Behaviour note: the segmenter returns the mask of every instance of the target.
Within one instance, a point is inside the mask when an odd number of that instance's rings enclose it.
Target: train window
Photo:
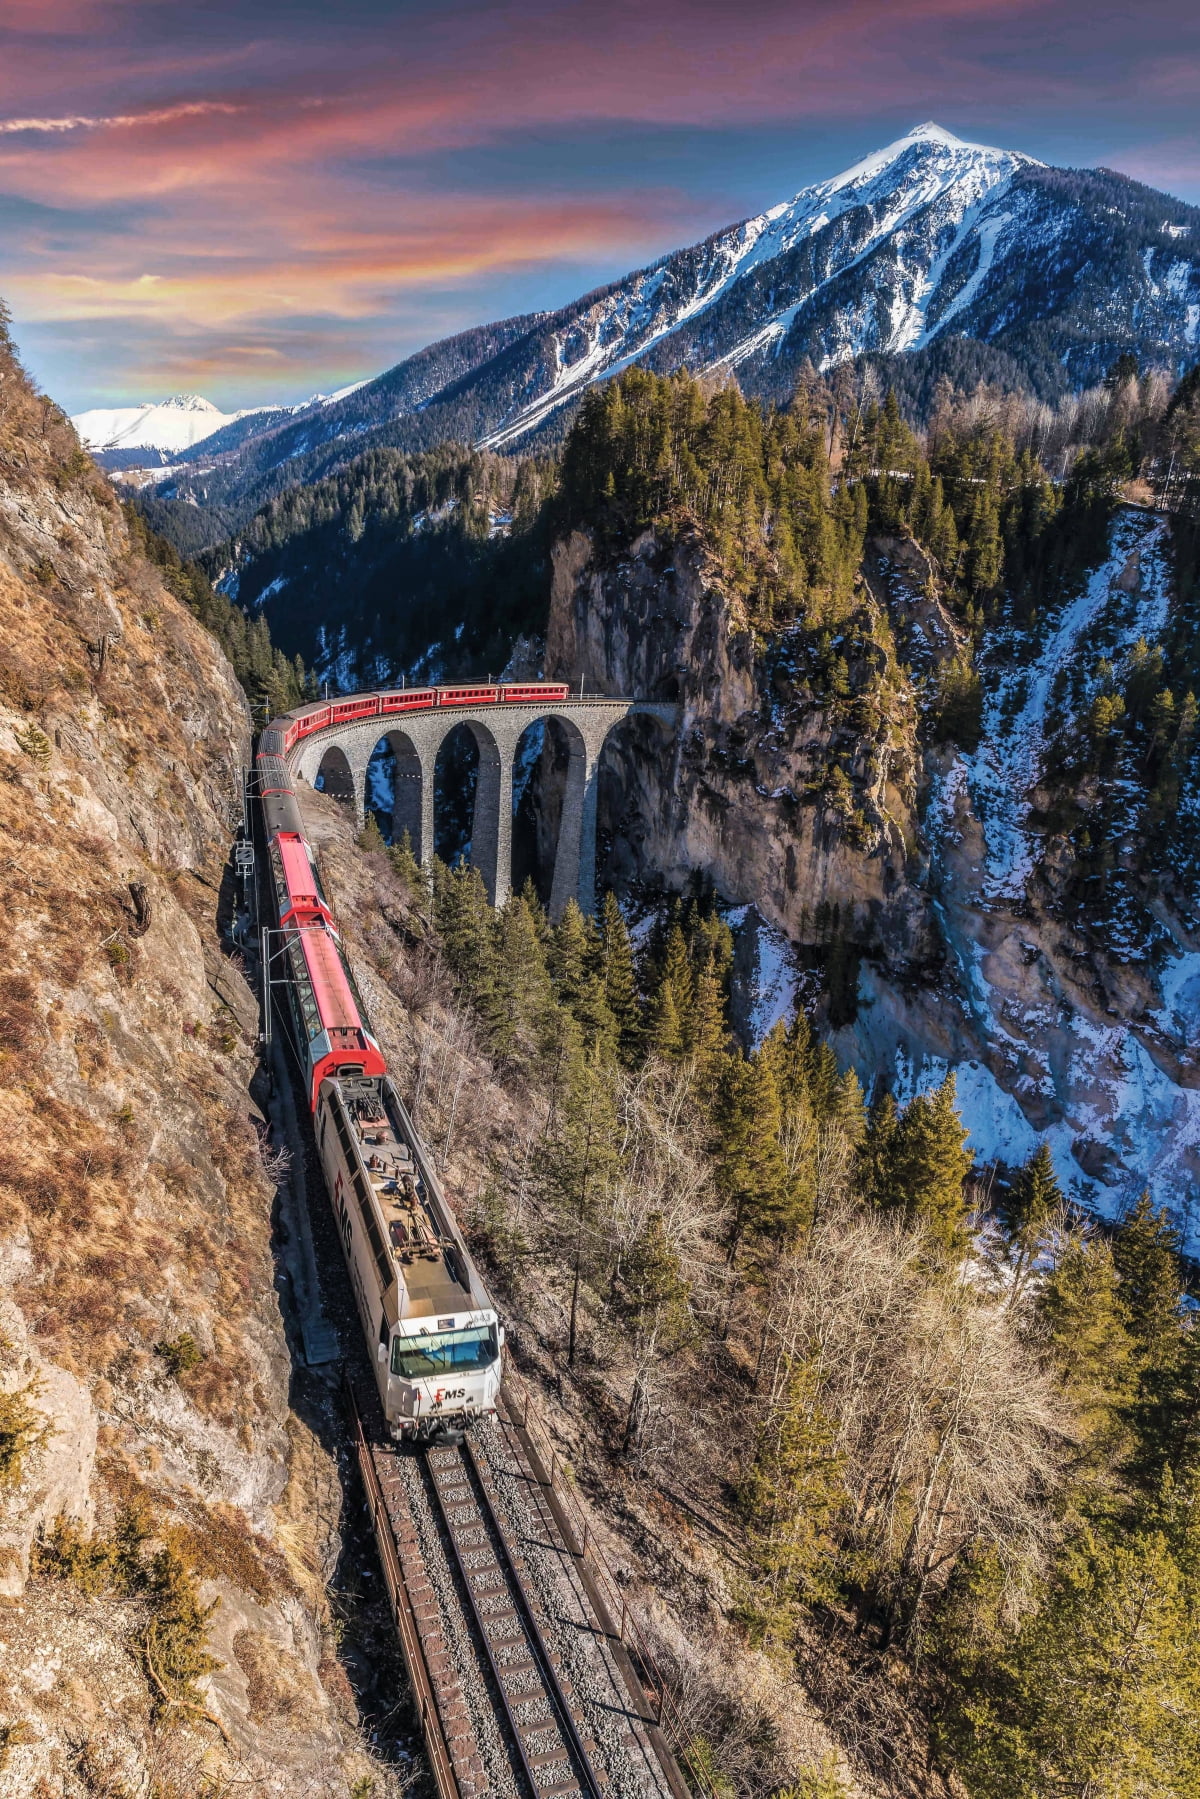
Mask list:
[[[391,1370],[394,1376],[410,1380],[476,1371],[493,1364],[499,1353],[499,1344],[495,1325],[480,1329],[426,1334],[419,1337],[394,1337],[392,1344]]]

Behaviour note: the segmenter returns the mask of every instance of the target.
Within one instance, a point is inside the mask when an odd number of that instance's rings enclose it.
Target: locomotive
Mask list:
[[[420,707],[488,703],[565,698],[567,689],[538,686],[407,690],[302,708],[270,724],[259,739],[257,773],[271,873],[271,900],[282,948],[272,959],[283,963],[294,1045],[302,1069],[324,1178],[333,1209],[389,1432],[398,1441],[456,1440],[475,1419],[494,1412],[501,1379],[504,1330],[386,1064],[352,974],[303,827],[286,755],[302,737],[332,724]]]

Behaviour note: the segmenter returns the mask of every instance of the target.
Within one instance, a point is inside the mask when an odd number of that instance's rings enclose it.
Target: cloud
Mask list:
[[[107,128],[134,128],[169,124],[181,119],[217,115],[233,115],[245,109],[232,103],[217,101],[195,101],[133,113],[98,116],[73,115],[54,118],[23,118],[0,120],[0,135],[23,133],[61,134],[82,130],[97,130]]]
[[[399,343],[418,330],[452,330],[501,313],[512,283],[535,269],[562,298],[576,269],[605,279],[833,172],[923,117],[1059,160],[1167,170],[1200,182],[1191,152],[1200,68],[1200,21],[1183,0],[1146,0],[1139,13],[1099,0],[1083,28],[1072,0],[785,0],[610,0],[602,10],[577,0],[457,0],[384,6],[377,0],[223,0],[198,9],[175,0],[9,0],[0,13],[0,259],[0,284],[24,321],[53,327],[56,358],[73,327],[103,327],[107,346],[127,332],[130,358],[170,355],[204,365],[224,354],[232,371],[268,357],[255,346],[294,344],[303,317],[306,372],[325,333],[337,383],[362,328]],[[731,131],[773,143],[769,181],[726,180],[713,144]],[[607,131],[646,143],[646,160],[583,171]],[[470,178],[491,156],[513,169],[511,183]],[[795,167],[780,183],[778,142],[795,132]],[[671,134],[671,157],[654,162],[654,133]],[[53,392],[55,360],[36,369]]]

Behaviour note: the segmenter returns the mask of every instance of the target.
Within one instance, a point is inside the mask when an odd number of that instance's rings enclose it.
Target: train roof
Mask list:
[[[300,933],[300,943],[322,1026],[330,1036],[331,1043],[335,1043],[334,1032],[352,1031],[365,1034],[365,1027],[335,940],[326,929],[308,929]]]
[[[293,907],[303,906],[310,910],[323,909],[315,873],[305,840],[299,833],[279,832],[276,839],[289,899]]]

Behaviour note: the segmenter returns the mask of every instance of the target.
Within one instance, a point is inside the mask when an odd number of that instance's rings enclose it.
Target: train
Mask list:
[[[289,748],[312,731],[342,721],[329,715],[360,700],[297,709],[262,732],[257,753],[257,777],[270,877],[260,885],[260,917],[265,896],[274,924],[263,960],[268,971],[266,999],[283,987],[327,1193],[333,1210],[389,1434],[399,1442],[457,1441],[477,1419],[494,1414],[503,1372],[504,1329],[395,1084],[359,992],[308,842],[286,758]],[[476,704],[476,688],[416,690],[432,704]],[[536,696],[545,699],[548,685],[539,682]]]
[[[528,683],[497,683],[400,689],[327,701],[297,709],[280,722],[280,740],[274,752],[285,757],[298,742],[315,731],[375,717],[387,718],[415,711],[463,706],[474,708],[485,705],[564,703],[570,691],[566,684],[540,681]]]

